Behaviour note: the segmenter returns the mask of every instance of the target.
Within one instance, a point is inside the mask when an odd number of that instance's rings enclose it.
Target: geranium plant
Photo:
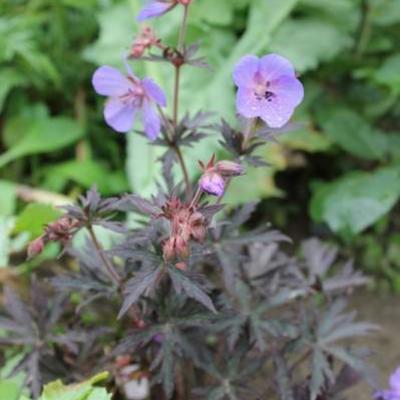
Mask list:
[[[81,380],[98,371],[109,370],[112,376],[108,384],[116,399],[245,399],[320,400],[342,398],[341,393],[360,379],[369,377],[369,367],[363,362],[368,353],[350,345],[349,338],[370,333],[376,326],[354,320],[355,314],[345,312],[346,299],[354,287],[365,284],[366,279],[352,268],[352,263],[337,259],[337,250],[314,239],[303,242],[298,257],[283,252],[280,244],[291,242],[285,235],[252,218],[256,202],[233,209],[224,206],[224,196],[232,179],[238,179],[250,168],[268,168],[253,152],[291,128],[290,119],[303,98],[304,90],[290,61],[275,53],[262,56],[246,55],[238,61],[233,73],[234,84],[238,87],[236,100],[238,123],[236,127],[223,120],[217,124],[209,122],[212,116],[207,110],[181,116],[178,110],[181,69],[206,67],[206,61],[196,55],[199,46],[185,43],[186,24],[191,4],[190,0],[161,0],[149,2],[138,15],[140,21],[170,12],[183,12],[178,45],[165,44],[150,27],[144,27],[125,58],[126,71],[122,72],[110,66],[102,66],[93,73],[93,87],[98,94],[108,97],[104,109],[105,122],[116,132],[128,132],[134,128],[136,119],[142,122],[138,133],[148,137],[149,145],[165,147],[165,152],[160,161],[159,193],[147,199],[136,193],[103,200],[94,187],[77,204],[64,207],[65,215],[46,227],[42,235],[31,243],[27,254],[33,258],[49,241],[62,243],[66,260],[77,260],[62,271],[53,271],[49,279],[32,282],[30,298],[25,304],[11,287],[5,290],[5,306],[0,325],[8,334],[0,343],[16,346],[23,353],[13,372],[26,371],[26,382],[35,398],[40,396],[42,385],[53,378],[63,378],[68,381]],[[221,160],[211,153],[208,160],[199,160],[199,177],[194,183],[190,180],[186,166],[185,147],[192,146],[207,136],[218,134],[226,156]],[[174,71],[175,81],[170,116],[162,84],[148,77],[140,78],[134,74],[136,62],[163,62]],[[96,225],[117,232],[119,237],[110,248],[105,248],[98,236]],[[133,229],[121,221],[126,211],[141,216]],[[75,247],[73,237],[82,230],[86,236],[85,246]],[[177,181],[172,169],[175,164],[180,165],[182,181]]]

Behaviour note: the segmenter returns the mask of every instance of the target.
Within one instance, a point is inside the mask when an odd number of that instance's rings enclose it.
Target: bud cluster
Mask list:
[[[78,221],[69,217],[63,216],[54,222],[47,225],[44,231],[44,234],[40,236],[34,240],[29,244],[27,252],[28,254],[28,258],[32,258],[39,254],[43,251],[45,245],[49,242],[58,242],[65,245],[70,241],[76,229],[79,225]]]
[[[166,204],[163,208],[163,212],[162,216],[170,221],[171,228],[169,237],[163,244],[163,255],[165,260],[168,261],[178,258],[179,259],[187,259],[190,254],[190,239],[199,242],[203,241],[206,235],[207,226],[207,222],[203,215],[199,212],[195,206],[184,204],[177,198],[173,196]]]
[[[152,28],[148,26],[144,26],[137,37],[132,44],[128,58],[139,58],[143,56],[144,52],[154,46],[164,48],[160,43],[160,39],[156,36]]]

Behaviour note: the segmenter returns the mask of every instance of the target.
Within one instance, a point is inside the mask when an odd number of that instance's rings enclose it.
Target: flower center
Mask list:
[[[142,102],[145,95],[145,92],[141,84],[128,77],[128,79],[132,82],[132,86],[127,90],[128,91],[121,96],[120,97],[121,101],[126,104],[130,104],[134,106],[140,106]]]
[[[255,89],[254,94],[257,100],[260,101],[264,99],[268,101],[269,102],[271,102],[276,95],[275,94],[275,93],[269,90],[270,84],[271,83],[267,81],[267,82],[258,85]]]

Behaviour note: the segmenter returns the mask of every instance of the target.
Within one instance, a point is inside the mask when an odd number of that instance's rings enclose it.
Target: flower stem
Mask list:
[[[191,208],[195,206],[197,206],[203,192],[202,191],[200,186],[198,186],[197,190],[190,204],[189,208]]]
[[[113,266],[110,262],[105,253],[103,248],[98,240],[93,228],[90,224],[87,227],[90,237],[108,273],[110,277],[118,287],[121,283],[121,279],[119,275]]]
[[[175,66],[175,78],[174,85],[173,106],[173,127],[176,128],[177,126],[178,115],[179,105],[179,94],[180,74],[180,66]]]
[[[179,103],[180,77],[181,65],[175,65],[175,77],[173,99],[173,117],[172,122],[173,130],[175,131],[178,125]],[[185,162],[181,151],[179,147],[174,143],[172,143],[173,148],[177,156],[183,175],[185,183],[186,191],[186,195],[189,199],[191,195],[191,190],[189,177]],[[182,22],[180,29],[178,44],[178,51],[182,53],[184,50],[184,42],[186,33],[188,13],[188,5],[184,5],[184,10]]]
[[[179,163],[180,164],[184,179],[186,191],[186,195],[189,199],[191,195],[191,187],[188,173],[184,159],[181,151],[179,147],[180,146],[174,145],[173,147],[178,159]]]
[[[183,52],[184,48],[184,43],[187,27],[188,13],[189,5],[185,5],[184,8],[183,18],[180,30],[179,36],[178,47],[178,51]]]
[[[255,122],[255,118],[251,118],[249,119],[248,119],[243,133],[244,139],[242,145],[242,149],[244,152],[247,148],[250,142],[253,137],[253,132],[252,130],[254,126]]]

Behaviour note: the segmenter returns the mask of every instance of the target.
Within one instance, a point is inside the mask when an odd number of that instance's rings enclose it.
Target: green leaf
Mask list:
[[[84,135],[84,129],[76,122],[70,118],[62,117],[55,118],[45,118],[34,120],[29,123],[27,119],[24,124],[19,124],[19,129],[26,129],[26,134],[7,151],[0,156],[0,168],[12,161],[21,157],[34,154],[45,153],[55,151],[71,145]]]
[[[122,61],[122,49],[127,49],[130,45],[138,24],[134,22],[141,3],[137,0],[133,1],[124,1],[110,7],[105,8],[98,16],[100,30],[99,39],[91,46],[85,49],[83,54],[84,58],[97,64],[104,64],[121,65]]]
[[[202,20],[211,24],[222,25],[229,25],[233,21],[234,9],[235,5],[234,2],[221,1],[209,0],[204,0],[200,1],[194,2],[192,8],[190,11],[190,16],[196,20]]]
[[[39,236],[43,233],[43,229],[45,225],[55,220],[61,216],[61,211],[57,210],[53,206],[42,204],[36,203],[28,204],[17,218],[14,230],[16,233],[29,232],[32,238]]]
[[[397,0],[371,0],[369,4],[371,8],[371,18],[374,23],[381,26],[389,26],[398,23],[400,20],[400,2]]]
[[[150,145],[149,140],[132,132],[127,135],[127,173],[129,182],[132,189],[139,193],[144,197],[155,194],[156,188],[156,177],[160,176],[161,168],[161,163],[157,161],[164,152],[165,150],[160,147]]]
[[[108,372],[102,372],[88,380],[78,384],[69,385],[65,385],[59,380],[50,383],[45,386],[42,394],[39,400],[109,400],[112,398],[103,390],[94,388],[94,385],[99,382],[106,379],[108,376]],[[99,397],[95,397],[96,394]]]
[[[279,139],[280,142],[286,144],[291,148],[306,151],[311,153],[316,152],[322,152],[326,151],[331,148],[332,144],[331,140],[317,131],[311,129],[311,128],[305,128],[286,133],[281,137]]]
[[[376,82],[383,85],[388,87],[396,93],[400,93],[400,53],[389,56],[386,60],[385,60],[380,68],[376,70],[373,77]]]
[[[1,113],[6,97],[11,90],[16,87],[26,85],[26,78],[14,69],[8,68],[2,68],[0,71],[0,111]]]
[[[1,399],[12,400],[19,400],[20,386],[19,388],[18,384],[13,381],[9,380],[0,380],[0,397]]]
[[[345,150],[354,155],[363,158],[373,160],[383,159],[387,151],[387,138],[383,133],[373,128],[360,116],[356,113],[348,109],[337,109],[327,119],[322,121],[322,126],[327,136]]]
[[[400,195],[400,166],[395,166],[379,169],[374,172],[352,172],[330,183],[324,183],[315,185],[312,198],[310,205],[310,211],[312,218],[318,222],[326,222],[333,231],[348,237],[361,232],[366,228],[370,226],[389,211],[396,203]]]
[[[106,164],[91,160],[79,161],[74,160],[49,167],[44,171],[46,178],[43,186],[54,191],[61,191],[65,189],[65,185],[70,181],[77,183],[87,189],[91,188],[94,183],[103,195],[109,195],[123,192],[128,190],[129,186],[123,171],[111,172]]]
[[[334,25],[315,18],[309,18],[302,20],[287,20],[282,24],[274,37],[270,47],[271,51],[278,53],[288,58],[295,66],[298,71],[303,72],[311,69],[315,69],[321,62],[330,61],[340,52],[350,47],[352,43],[349,35],[341,31]]]
[[[108,393],[107,393],[106,389],[102,388],[94,388],[87,398],[84,400],[112,400],[112,394]]]
[[[0,180],[0,191],[1,195],[0,210],[0,216],[9,216],[13,214],[15,210],[16,202],[16,191],[15,184],[7,181]]]

